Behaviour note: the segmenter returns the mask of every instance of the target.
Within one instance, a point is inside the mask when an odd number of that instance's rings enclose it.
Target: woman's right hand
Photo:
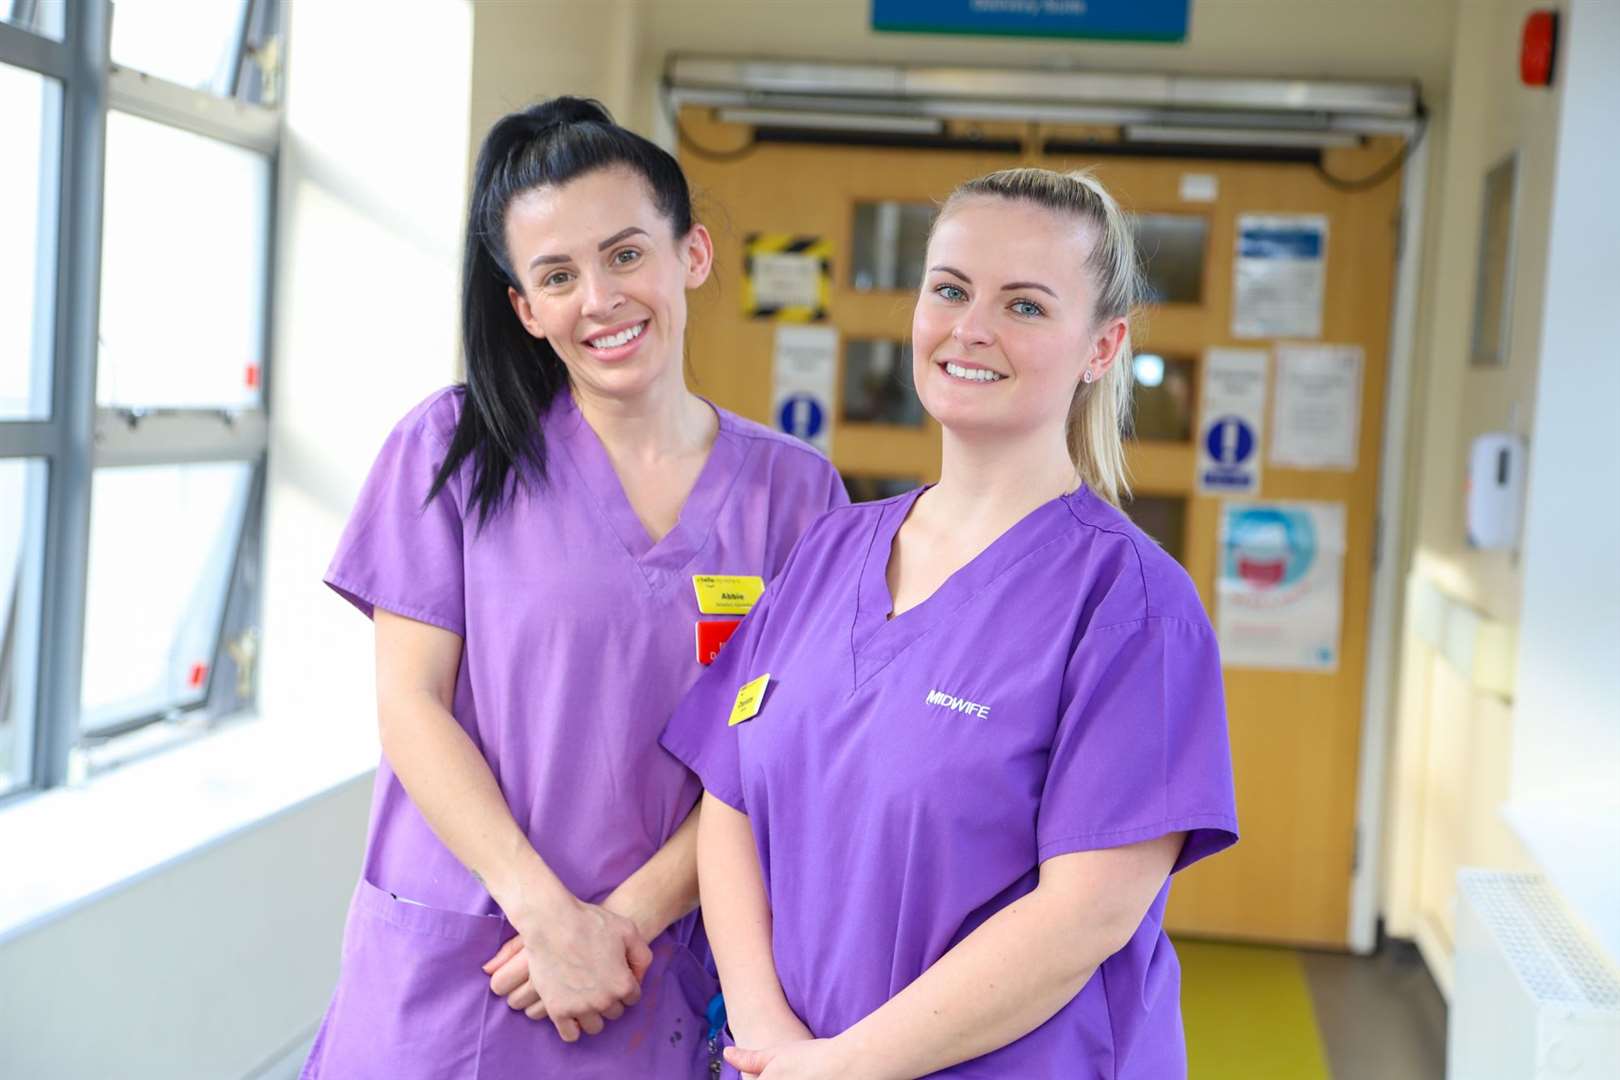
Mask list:
[[[581,1034],[599,1034],[608,1020],[616,1019],[640,999],[640,981],[651,964],[652,954],[633,922],[601,907],[576,900],[549,917],[514,922],[522,942],[529,985],[563,1041],[576,1042]]]
[[[815,1036],[794,1013],[784,1008],[771,1011],[748,1025],[740,1035],[734,1027],[732,1033],[737,1046],[776,1048],[793,1043],[813,1041]],[[758,1080],[758,1074],[742,1072],[743,1080]]]

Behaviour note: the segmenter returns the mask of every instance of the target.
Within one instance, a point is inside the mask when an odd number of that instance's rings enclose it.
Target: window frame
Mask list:
[[[0,421],[0,458],[43,459],[47,476],[34,711],[16,722],[32,726],[32,765],[23,785],[0,795],[0,804],[83,776],[89,760],[80,728],[92,481],[97,468],[225,461],[251,462],[248,500],[241,520],[225,600],[201,703],[130,718],[117,727],[120,735],[189,714],[205,722],[175,725],[193,733],[254,704],[218,685],[228,626],[257,634],[260,537],[272,378],[271,346],[279,167],[283,125],[279,102],[263,105],[240,99],[251,82],[252,45],[273,36],[284,42],[285,6],[276,0],[241,0],[234,51],[238,64],[226,98],[116,66],[110,56],[113,9],[107,0],[68,3],[61,41],[0,21],[0,63],[57,81],[62,91],[55,157],[45,147],[42,182],[56,181],[55,266],[40,277],[52,281],[51,410],[45,418]],[[107,115],[113,109],[263,153],[268,160],[265,261],[259,302],[263,313],[258,405],[251,408],[143,409],[98,407],[96,399]],[[18,621],[24,640],[32,629]]]

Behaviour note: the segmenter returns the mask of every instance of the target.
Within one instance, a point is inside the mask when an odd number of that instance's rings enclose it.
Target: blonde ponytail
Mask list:
[[[1125,463],[1123,434],[1132,400],[1132,354],[1129,321],[1144,292],[1130,219],[1090,171],[1061,172],[1025,167],[999,171],[962,184],[949,196],[935,221],[942,220],[959,201],[974,196],[990,196],[1032,203],[1056,213],[1075,216],[1091,226],[1093,242],[1085,267],[1095,292],[1093,323],[1119,318],[1127,319],[1127,334],[1115,361],[1097,382],[1079,384],[1070,406],[1067,433],[1068,452],[1082,481],[1096,494],[1117,506],[1130,492]]]

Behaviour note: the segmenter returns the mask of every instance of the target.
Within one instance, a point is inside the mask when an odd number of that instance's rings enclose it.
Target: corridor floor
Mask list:
[[[1175,944],[1183,966],[1183,1010],[1188,1046],[1190,1080],[1440,1080],[1444,1076],[1445,1004],[1414,948],[1402,943],[1386,943],[1377,955],[1362,957],[1265,947],[1178,940]]]

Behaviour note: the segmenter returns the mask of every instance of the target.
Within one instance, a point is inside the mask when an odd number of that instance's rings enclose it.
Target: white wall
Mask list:
[[[337,938],[364,839],[351,826],[364,822],[370,783],[361,779],[145,879],[0,948],[0,1074],[11,1080],[242,1078],[302,1040],[312,1019],[330,994],[337,956]]]
[[[1534,442],[1531,446],[1518,678],[1518,711],[1513,748],[1512,795],[1518,825],[1551,876],[1599,933],[1616,963],[1620,963],[1620,619],[1620,507],[1615,478],[1615,416],[1620,394],[1620,145],[1614,138],[1614,113],[1620,102],[1620,6],[1610,0],[1570,0],[1557,77],[1565,81],[1551,216]]]
[[[469,0],[414,0],[408,16],[381,0],[289,4],[287,148],[280,172],[274,356],[269,374],[272,418],[261,725],[276,725],[306,745],[309,758],[342,753],[362,762],[375,759],[369,626],[319,583],[362,476],[389,428],[416,401],[455,378],[460,219],[464,201],[472,36]],[[0,948],[0,1076],[19,1079],[244,1077],[300,1046],[332,992],[343,912],[360,864],[370,784],[363,775],[173,863]]]

